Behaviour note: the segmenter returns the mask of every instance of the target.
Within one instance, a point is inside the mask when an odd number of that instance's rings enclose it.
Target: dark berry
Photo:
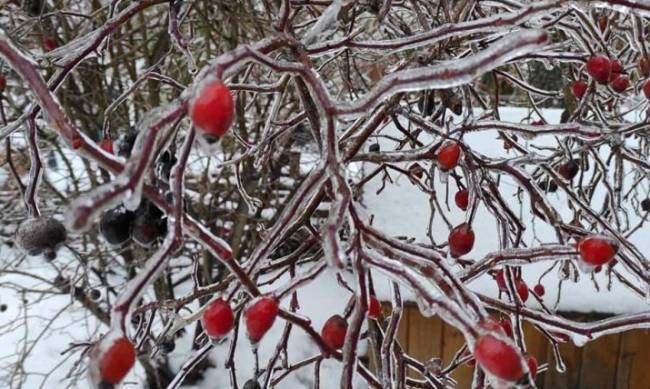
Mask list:
[[[650,210],[650,198],[647,198],[641,201],[641,209],[646,212],[649,212]]]
[[[173,352],[175,348],[175,342],[173,339],[169,339],[164,341],[163,341],[160,346],[160,347],[163,352],[163,353],[168,354]]]
[[[378,143],[374,143],[369,146],[369,151],[372,152],[378,152],[380,151],[380,147]]]
[[[89,298],[92,300],[96,301],[100,299],[101,297],[101,291],[100,291],[97,289],[91,289],[88,294]]]
[[[143,200],[140,206],[136,211],[136,215],[133,225],[133,239],[142,246],[148,247],[152,245],[152,244],[166,233],[166,218],[163,218],[164,214],[154,204],[147,200]]]
[[[117,154],[122,157],[126,158],[130,157],[133,146],[137,137],[137,132],[131,129],[127,130],[120,135],[117,140]]]
[[[244,385],[243,389],[261,389],[261,387],[259,383],[255,380],[251,379],[252,380],[248,380]]]
[[[558,173],[567,180],[571,180],[572,179],[578,174],[579,170],[579,165],[577,161],[575,160],[571,160],[561,165],[558,170]]]
[[[552,193],[557,191],[558,187],[556,183],[552,180],[548,179],[543,181],[539,182],[539,187],[543,190],[547,192],[551,192]]]
[[[100,219],[100,233],[109,244],[116,245],[121,245],[127,242],[132,236],[135,214],[122,206],[108,211],[103,214]]]
[[[5,312],[8,308],[6,304],[0,304],[0,312]]]
[[[51,217],[38,217],[28,219],[19,225],[16,236],[16,242],[20,248],[30,256],[34,256],[44,254],[48,259],[52,259],[56,257],[56,251],[60,245],[64,243],[67,237],[67,233],[65,228],[62,223]]]

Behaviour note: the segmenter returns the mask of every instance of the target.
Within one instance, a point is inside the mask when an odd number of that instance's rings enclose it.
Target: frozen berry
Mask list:
[[[505,274],[504,270],[501,270],[501,269],[496,271],[495,279],[499,290],[506,291],[507,289],[507,284],[505,278]]]
[[[100,148],[109,154],[114,154],[114,150],[113,143],[112,139],[108,138],[104,138],[100,143]]]
[[[533,289],[534,293],[538,296],[540,297],[544,296],[545,292],[545,289],[543,285],[541,284],[536,284]]]
[[[345,341],[345,337],[347,330],[347,323],[344,318],[339,315],[334,315],[327,320],[324,325],[321,331],[321,335],[325,344],[329,347],[336,350],[341,349],[343,346]]]
[[[454,257],[458,257],[468,253],[472,250],[474,244],[475,236],[473,231],[471,227],[465,223],[463,223],[454,228],[450,233],[448,239],[450,250],[450,254]]]
[[[510,321],[510,320],[504,318],[499,321],[499,324],[503,330],[503,331],[507,336],[511,337],[513,336],[513,332],[512,325]]]
[[[530,372],[531,376],[533,380],[536,379],[537,375],[538,364],[536,359],[533,355],[527,354],[526,357],[528,368]]]
[[[456,167],[460,158],[461,153],[461,149],[458,143],[450,142],[445,144],[438,150],[437,159],[438,165],[441,170],[445,171],[450,170]]]
[[[196,96],[190,103],[190,116],[194,124],[203,134],[207,141],[213,142],[222,137],[228,130],[232,124],[234,113],[234,102],[229,88],[220,81],[212,81],[201,88]]]
[[[378,143],[374,143],[369,146],[369,151],[372,152],[378,152],[380,151],[380,147]]]
[[[602,84],[608,83],[611,72],[611,64],[608,58],[602,54],[598,54],[588,58],[586,68],[588,73],[598,82]]]
[[[648,212],[650,211],[650,198],[645,198],[647,199],[642,200],[640,204],[643,211]]]
[[[578,80],[573,83],[572,87],[572,91],[574,95],[577,99],[582,99],[586,93],[588,88],[588,84],[584,81],[582,80]]]
[[[127,338],[123,337],[114,341],[101,357],[100,366],[100,375],[103,382],[114,385],[118,384],[128,373],[135,364],[136,352],[134,347],[130,341]]]
[[[260,296],[253,301],[244,314],[248,337],[253,344],[258,343],[272,326],[276,318],[279,311],[279,303],[277,299],[271,296]]]
[[[32,256],[43,254],[49,259],[54,259],[56,256],[56,251],[60,245],[64,243],[67,237],[67,233],[65,228],[62,223],[53,218],[40,216],[40,217],[27,219],[18,226],[16,237],[16,242],[21,249],[29,255]]]
[[[130,157],[130,156],[138,134],[135,130],[129,129],[120,134],[117,140],[117,154],[122,157],[126,158]]]
[[[100,290],[94,288],[89,290],[88,296],[91,300],[96,301],[98,301],[101,297],[102,295]]]
[[[526,284],[523,280],[519,279],[515,281],[515,285],[517,293],[522,301],[524,304],[527,300],[529,296],[529,292],[527,284]]]
[[[611,70],[609,81],[613,81],[616,77],[622,73],[623,73],[623,68],[622,63],[618,60],[613,60],[610,62]]]
[[[557,183],[551,179],[550,178],[539,182],[539,186],[543,191],[552,193],[557,191],[558,187]]]
[[[370,295],[368,305],[368,316],[373,319],[377,320],[381,318],[382,316],[381,304],[380,303],[376,296],[372,295]]]
[[[578,174],[579,170],[579,165],[577,161],[575,160],[571,160],[559,166],[558,172],[561,176],[567,180],[571,180]]]
[[[163,213],[149,200],[143,199],[143,200],[139,207],[136,211],[133,223],[133,239],[139,244],[145,247],[149,247],[160,238],[165,235],[167,223]]]
[[[618,248],[611,240],[604,237],[592,236],[586,236],[579,243],[578,248],[581,259],[585,262],[591,265],[596,266],[602,265],[611,261],[616,254]]]
[[[246,382],[243,387],[243,389],[261,389],[261,387],[259,383],[255,380],[252,379],[247,381]]]
[[[643,91],[645,96],[649,101],[650,99],[650,79],[646,80],[643,87]]]
[[[459,208],[462,210],[467,210],[469,202],[469,192],[466,188],[462,190],[458,191],[455,195],[454,199],[457,206]]]
[[[0,312],[5,312],[8,308],[9,307],[5,304],[0,304]]]
[[[613,90],[619,93],[623,92],[628,88],[629,84],[629,80],[627,76],[623,75],[619,75],[611,82],[611,86]]]
[[[211,338],[220,339],[229,333],[232,329],[234,325],[234,315],[231,307],[227,302],[220,298],[210,303],[210,304],[203,314],[202,323],[206,332]]]
[[[134,213],[125,209],[122,205],[111,210],[104,212],[101,217],[99,226],[102,237],[111,245],[121,245],[125,243],[131,238],[133,230],[133,224],[135,217]]]
[[[175,349],[175,341],[172,339],[167,339],[160,344],[160,347],[163,352],[163,353],[168,354],[172,353]]]
[[[514,346],[490,334],[479,336],[476,342],[474,349],[474,357],[484,370],[501,379],[512,382],[518,381],[524,374],[524,370],[518,353]]]
[[[47,36],[42,38],[42,46],[45,51],[51,51],[57,48],[58,46],[57,40],[53,37],[49,36]]]

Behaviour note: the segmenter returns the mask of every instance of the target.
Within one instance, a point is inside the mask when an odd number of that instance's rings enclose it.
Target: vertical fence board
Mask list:
[[[638,330],[621,334],[621,349],[619,355],[616,385],[616,389],[650,389],[650,330]]]
[[[582,361],[580,379],[580,384],[582,388],[598,389],[609,389],[614,387],[619,350],[621,338],[619,333],[599,338],[586,344],[582,349]]]
[[[465,341],[463,335],[453,327],[443,323],[442,328],[442,352],[443,366],[448,365],[453,359],[457,351],[464,345]],[[470,388],[473,376],[473,367],[463,364],[456,369],[451,376],[453,378],[457,381],[457,388]]]
[[[426,318],[420,314],[417,309],[412,308],[409,317],[409,335],[408,349],[411,356],[425,363],[433,357],[441,357],[442,330],[442,322],[438,317]],[[419,375],[412,371],[408,374],[413,378]]]
[[[549,389],[575,389],[579,388],[580,371],[582,354],[581,349],[577,347],[572,343],[561,343],[559,346],[561,355],[566,366],[566,370],[563,374],[555,370],[555,361],[552,347],[548,347],[547,355],[546,359],[549,364],[549,369],[544,373],[545,377],[544,382],[544,388]]]

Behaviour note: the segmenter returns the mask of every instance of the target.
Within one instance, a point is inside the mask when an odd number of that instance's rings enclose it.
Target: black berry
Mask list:
[[[137,131],[131,129],[124,132],[118,137],[117,142],[117,154],[122,157],[126,158],[130,157],[133,146],[137,137]]]
[[[5,312],[7,309],[8,308],[6,304],[0,304],[0,312]]]
[[[374,143],[376,144],[371,144],[369,147],[369,151],[372,152],[378,152],[380,151],[380,147],[378,143]]]
[[[162,342],[160,347],[163,352],[163,353],[168,354],[173,352],[175,348],[175,341],[172,339],[170,339],[163,342]]]
[[[100,299],[101,297],[101,291],[100,291],[97,289],[91,289],[88,294],[89,298],[94,301],[96,301]]]
[[[251,379],[252,380],[248,380],[244,385],[243,389],[261,389],[261,387],[259,383],[255,380]]]
[[[166,233],[166,218],[162,217],[165,215],[154,204],[147,200],[143,200],[140,206],[136,211],[136,214],[133,226],[133,239],[142,246],[148,247],[152,245],[152,244]]]
[[[122,206],[121,206],[105,212],[101,217],[100,222],[100,233],[109,244],[116,245],[121,245],[128,241],[132,236],[135,214]]]
[[[641,201],[641,207],[643,211],[648,212],[650,211],[650,198],[647,198]]]
[[[548,179],[543,181],[539,182],[539,187],[543,190],[547,192],[556,192],[558,188],[557,184],[552,180]]]
[[[36,256],[44,253],[46,258],[51,259],[56,258],[56,251],[60,245],[64,243],[67,237],[67,233],[65,228],[62,223],[51,217],[38,217],[28,219],[19,225],[16,235],[16,242],[20,248],[30,256]]]

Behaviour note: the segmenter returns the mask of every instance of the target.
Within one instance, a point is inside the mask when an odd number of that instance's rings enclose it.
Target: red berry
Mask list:
[[[100,148],[110,154],[114,154],[113,142],[112,139],[108,138],[104,138],[100,143]]]
[[[272,326],[277,316],[279,309],[279,304],[278,300],[270,296],[260,296],[254,300],[245,313],[245,322],[249,339],[253,343],[258,343],[266,333]]]
[[[136,354],[135,348],[127,338],[121,337],[112,344],[101,357],[99,368],[102,381],[107,384],[116,385],[124,378],[135,364]]]
[[[587,62],[586,68],[588,73],[599,83],[606,84],[609,80],[611,72],[611,64],[608,58],[600,53],[589,58]]]
[[[505,278],[505,274],[504,270],[497,270],[496,275],[496,280],[499,290],[503,291],[507,290],[507,286]]]
[[[455,202],[458,207],[462,210],[466,210],[468,208],[469,198],[469,191],[466,189],[465,189],[458,191],[455,195]]]
[[[545,289],[543,285],[541,284],[536,284],[533,289],[534,293],[538,296],[540,297],[544,296],[545,292]]]
[[[644,55],[646,56],[642,56],[639,62],[639,66],[640,70],[642,76],[646,77],[650,76],[650,55]]]
[[[464,223],[456,227],[450,232],[448,240],[450,249],[450,252],[453,257],[458,257],[468,253],[472,250],[474,244],[475,236],[473,231],[470,226]]]
[[[379,301],[376,296],[372,295],[371,294],[369,298],[368,309],[368,316],[373,319],[380,319],[382,316],[381,305]]]
[[[611,64],[611,71],[609,79],[610,83],[611,82],[618,76],[622,73],[623,73],[623,67],[620,61],[618,60],[612,60],[610,64]]]
[[[487,331],[491,331],[499,333],[503,335],[507,335],[505,328],[501,325],[501,322],[497,322],[496,320],[491,317],[488,317],[488,318],[480,322],[479,325],[483,330]]]
[[[84,142],[80,135],[76,135],[72,138],[71,143],[71,145],[74,150],[78,149],[82,146]]]
[[[445,144],[438,150],[437,159],[438,165],[441,170],[446,171],[455,168],[458,164],[461,152],[461,147],[456,143],[450,142]]]
[[[203,313],[202,323],[207,334],[212,338],[218,339],[223,337],[231,331],[234,325],[234,315],[231,307],[229,303],[220,298],[211,303]]]
[[[47,36],[48,37],[43,37],[42,41],[42,45],[45,51],[51,51],[57,48],[58,44],[55,38]]]
[[[347,331],[347,323],[344,318],[339,315],[334,315],[327,320],[324,325],[321,331],[321,335],[326,345],[331,348],[337,350],[342,348],[344,344],[345,340],[345,336]]]
[[[619,93],[623,92],[628,88],[629,84],[629,80],[627,76],[623,75],[619,75],[611,82],[611,86],[613,90]]]
[[[578,99],[582,99],[586,93],[588,88],[588,84],[584,81],[582,80],[578,80],[573,83],[572,88],[573,93],[576,97]]]
[[[563,164],[559,167],[558,172],[561,176],[567,180],[571,180],[576,176],[579,171],[579,166],[578,162],[574,160],[570,160]]]
[[[195,98],[191,101],[189,110],[191,119],[195,126],[203,132],[205,137],[211,141],[216,141],[226,133],[232,124],[234,113],[234,102],[229,88],[220,81],[213,81],[203,87]]]
[[[529,296],[529,292],[527,284],[526,284],[523,280],[519,279],[515,281],[515,285],[517,293],[522,301],[524,304],[527,300]]]
[[[604,32],[607,26],[608,22],[607,18],[605,15],[601,15],[598,19],[598,25],[601,32]]]
[[[518,381],[524,374],[524,370],[519,355],[514,347],[510,344],[489,334],[480,336],[475,344],[474,353],[474,357],[484,370],[501,379],[512,382]]]
[[[536,379],[537,373],[538,364],[536,359],[533,355],[527,354],[526,357],[528,366],[531,376],[534,379],[532,380]]]
[[[650,99],[650,79],[649,79],[644,83],[643,90],[644,94],[649,101]]]
[[[510,321],[506,319],[502,319],[498,322],[501,327],[503,331],[507,336],[512,337],[513,335],[513,331],[512,326]]]
[[[4,75],[0,74],[0,93],[1,93],[5,90],[7,82],[6,79]]]
[[[616,254],[618,247],[614,245],[611,241],[605,238],[594,236],[586,236],[579,242],[578,249],[582,260],[594,266],[597,266],[605,264],[612,260]]]

